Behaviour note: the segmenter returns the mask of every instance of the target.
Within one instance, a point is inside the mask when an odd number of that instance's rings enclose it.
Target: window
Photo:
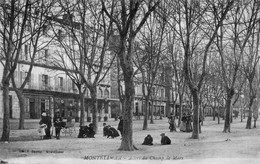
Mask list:
[[[30,32],[31,30],[31,22],[32,21],[28,20],[25,28],[26,28],[26,31]]]
[[[63,77],[58,77],[58,86],[59,88],[63,88],[64,85],[62,84],[64,84],[63,79]]]
[[[48,26],[47,25],[43,25],[42,30],[43,34],[46,35],[48,30]]]
[[[44,60],[47,61],[49,55],[48,50],[49,49],[45,49],[44,52]]]
[[[103,92],[101,88],[99,88],[99,92],[98,95],[99,97],[103,97]]]
[[[107,88],[104,93],[104,97],[107,98],[109,98],[109,92]]]
[[[161,89],[161,98],[165,98],[165,96],[164,89]]]
[[[46,86],[48,85],[48,75],[43,74],[42,77],[42,84]]]
[[[25,60],[28,60],[28,45],[25,45],[24,48],[24,54]]]
[[[77,88],[74,82],[71,80],[72,84],[72,88],[73,90],[77,89]]]
[[[150,94],[155,95],[155,87],[152,87],[152,93]]]
[[[63,31],[62,30],[58,30],[58,36],[57,37],[59,41],[62,41],[63,37]]]

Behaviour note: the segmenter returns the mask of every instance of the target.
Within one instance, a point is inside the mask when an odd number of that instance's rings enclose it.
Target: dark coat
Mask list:
[[[46,136],[45,134],[44,139],[51,139],[50,129],[52,125],[51,121],[51,117],[49,116],[43,116],[39,123],[40,125],[45,124],[47,125],[47,128],[45,130]]]
[[[55,116],[53,120],[55,128],[57,128],[61,129],[63,126],[62,117],[58,116]]]
[[[148,135],[144,138],[144,143],[143,141],[142,145],[153,145],[153,138],[149,135]]]
[[[45,124],[46,124],[48,129],[50,129],[52,125],[51,122],[51,118],[48,116],[43,116],[39,123],[40,125]]]
[[[181,119],[181,121],[186,122],[187,121],[187,117],[185,116],[184,115]]]
[[[108,139],[111,135],[112,138],[118,137],[119,135],[118,131],[114,128],[113,127],[109,127],[107,137]]]
[[[123,129],[123,121],[122,118],[119,122],[117,130],[121,131],[122,133]]]
[[[80,126],[78,137],[79,138],[96,138],[94,137],[95,133],[94,129],[93,124],[89,124],[89,126],[85,125],[87,126]]]
[[[171,144],[171,139],[170,141],[169,137],[165,136],[162,136],[161,141],[162,146],[163,145],[167,145]]]
[[[103,129],[103,136],[107,136],[108,135],[108,131],[110,126],[106,125],[108,126],[104,126]]]

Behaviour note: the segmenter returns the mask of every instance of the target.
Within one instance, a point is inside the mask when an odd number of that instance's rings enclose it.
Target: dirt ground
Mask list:
[[[37,132],[38,120],[26,120],[26,130],[11,130],[11,142],[7,143],[0,143],[0,159],[2,163],[6,162],[11,163],[100,163],[105,161],[107,163],[147,163],[151,164],[156,163],[227,163],[260,163],[260,121],[257,122],[257,128],[249,129],[245,129],[246,119],[241,122],[240,119],[235,119],[231,125],[231,133],[222,133],[224,120],[219,124],[209,116],[204,122],[200,139],[190,139],[191,133],[180,132],[178,127],[177,132],[170,132],[168,128],[167,118],[155,120],[153,124],[149,124],[149,130],[142,131],[142,126],[143,120],[134,120],[134,126],[133,124],[134,134],[133,133],[134,143],[138,150],[130,152],[126,151],[118,151],[121,141],[120,136],[114,139],[103,137],[102,132],[102,126],[103,122],[99,122],[99,129],[94,138],[77,138],[78,130],[78,126],[71,136],[63,133],[60,140],[53,139],[47,140],[40,140]],[[160,143],[160,133],[165,133],[172,141],[171,145],[162,146]],[[146,134],[150,134],[153,138],[154,146],[147,146],[141,145]],[[118,121],[110,120],[107,123],[117,128]],[[16,129],[18,121],[12,121],[11,128]]]

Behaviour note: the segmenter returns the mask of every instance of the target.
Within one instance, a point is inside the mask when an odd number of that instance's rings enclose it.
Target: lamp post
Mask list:
[[[242,95],[244,94],[240,95],[241,99],[240,101],[241,113],[241,123],[243,120],[243,104],[242,100],[244,99],[244,95]]]

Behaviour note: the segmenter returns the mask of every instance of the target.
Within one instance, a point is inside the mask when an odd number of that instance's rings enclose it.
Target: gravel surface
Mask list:
[[[76,124],[76,131],[73,131],[72,136],[62,133],[60,140],[53,139],[47,140],[40,140],[37,132],[38,120],[26,120],[26,125],[27,129],[23,130],[16,130],[16,120],[12,120],[11,124],[13,129],[10,136],[12,142],[6,143],[0,143],[0,159],[2,162],[15,163],[98,163],[104,162],[109,163],[144,163],[173,163],[204,163],[242,163],[246,162],[253,163],[260,163],[260,134],[259,127],[251,129],[245,129],[246,119],[241,123],[240,119],[235,119],[231,125],[231,133],[223,133],[224,122],[222,119],[220,124],[208,117],[205,121],[200,135],[200,139],[190,139],[191,133],[180,132],[178,127],[177,132],[169,132],[167,119],[158,120],[154,120],[154,124],[148,124],[148,130],[142,130],[142,120],[134,120],[134,136],[134,143],[138,150],[130,152],[126,151],[118,151],[121,141],[120,136],[114,139],[103,137],[102,132],[102,126],[103,122],[99,122],[99,129],[94,138],[77,138],[78,130],[78,124]],[[161,146],[160,142],[160,133],[165,133],[171,140],[173,144]],[[154,146],[147,146],[141,145],[147,133],[153,137]],[[110,120],[106,123],[117,128],[118,121]],[[259,125],[260,121],[256,123]]]

